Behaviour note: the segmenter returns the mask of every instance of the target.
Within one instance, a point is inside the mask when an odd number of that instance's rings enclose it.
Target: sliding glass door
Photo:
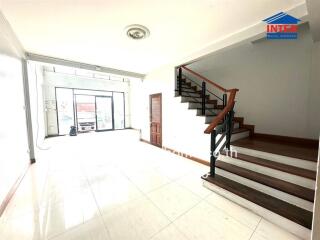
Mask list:
[[[76,112],[77,120],[77,126],[78,132],[85,132],[92,131],[96,130],[96,113],[95,100],[95,96],[85,95],[76,95],[76,106],[77,114]]]
[[[96,120],[97,130],[99,131],[108,130],[112,130],[113,128],[113,112],[112,101],[112,97],[104,96],[96,96],[95,101],[96,99]]]
[[[123,92],[119,92],[77,89],[72,89],[56,87],[56,94],[59,136],[69,134],[70,128],[72,126],[76,126],[78,132],[99,131],[125,129],[125,97]]]

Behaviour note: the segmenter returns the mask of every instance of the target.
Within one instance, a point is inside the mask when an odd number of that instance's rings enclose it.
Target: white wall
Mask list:
[[[31,107],[32,122],[33,130],[33,137],[36,149],[42,148],[44,139],[47,134],[46,117],[44,104],[43,87],[43,69],[41,65],[28,61],[28,74],[29,88]]]
[[[144,78],[143,83],[136,83],[136,86],[132,88],[132,95],[135,100],[132,110],[134,116],[133,127],[141,130],[141,138],[150,141],[149,102],[149,94],[162,93],[162,146],[171,148],[183,153],[206,160],[209,160],[210,154],[210,136],[203,133],[206,127],[205,121],[204,117],[196,117],[196,110],[188,110],[188,103],[180,103],[180,97],[174,97],[174,90],[175,80],[174,66],[168,65],[154,71],[150,73]]]
[[[0,120],[0,148],[1,152],[0,165],[0,205],[18,178],[23,172],[29,163],[28,145],[26,123],[26,117],[24,107],[23,76],[21,59],[23,58],[23,51],[11,29],[0,11],[0,107],[1,111]]]
[[[237,95],[236,111],[236,115],[245,117],[245,122],[249,124],[254,124],[256,132],[279,135],[297,137],[317,139],[319,135],[320,124],[318,107],[320,99],[319,90],[319,53],[312,58],[313,52],[315,52],[310,34],[307,26],[303,26],[299,32],[299,39],[295,41],[279,41],[261,40],[254,43],[247,43],[233,49],[206,58],[189,66],[191,68],[222,86],[226,88],[237,88],[240,90]],[[313,74],[310,67],[313,66]]]
[[[47,71],[44,71],[43,74],[44,84],[43,82],[44,100],[46,104],[47,134],[50,135],[54,135],[58,134],[57,122],[57,118],[55,106],[55,87],[63,87],[85,89],[100,90],[125,92],[125,116],[126,128],[131,127],[129,99],[129,82],[112,81],[101,79],[85,77]]]

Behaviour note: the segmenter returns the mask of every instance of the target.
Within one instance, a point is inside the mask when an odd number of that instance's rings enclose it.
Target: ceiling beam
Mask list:
[[[143,74],[132,72],[121,70],[94,65],[83,63],[67,60],[52,57],[41,55],[30,53],[26,53],[27,60],[58,65],[83,69],[94,71],[102,72],[112,74],[129,77],[138,78],[142,78],[146,75]]]

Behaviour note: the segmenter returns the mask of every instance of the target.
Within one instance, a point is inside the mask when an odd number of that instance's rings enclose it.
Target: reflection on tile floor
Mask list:
[[[38,162],[31,167],[15,195],[0,220],[0,240],[128,240],[193,240],[199,239],[275,240],[273,239],[290,240],[299,239],[249,211],[204,188],[200,179],[200,175],[208,171],[207,167],[138,141],[138,135],[136,131],[130,130],[110,132],[83,134],[76,137],[62,137],[49,139],[44,143],[50,146],[50,150],[38,151]]]

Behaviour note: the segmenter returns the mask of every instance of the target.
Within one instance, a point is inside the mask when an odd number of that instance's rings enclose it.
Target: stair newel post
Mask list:
[[[182,68],[180,67],[178,71],[178,88],[179,96],[183,95],[182,94]]]
[[[226,147],[229,151],[230,149],[231,139],[233,124],[233,120],[234,112],[232,109],[227,115],[227,124],[226,141]]]
[[[217,136],[216,130],[213,130],[211,133],[211,138],[210,155],[210,176],[215,176],[215,166],[216,160],[217,160],[215,151],[216,149],[216,134]]]
[[[201,93],[202,99],[202,109],[201,107],[202,111],[202,115],[205,115],[205,102],[206,98],[205,100],[206,96],[206,82],[203,81],[202,84],[202,89]]]

